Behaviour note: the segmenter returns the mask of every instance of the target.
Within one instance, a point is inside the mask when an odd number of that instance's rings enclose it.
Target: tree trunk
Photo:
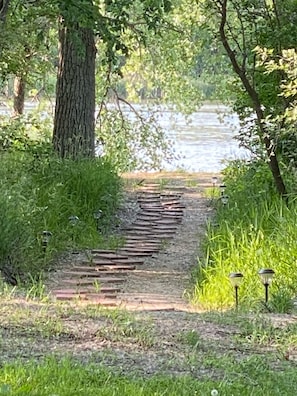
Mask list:
[[[257,92],[250,82],[246,74],[244,67],[241,67],[237,59],[236,54],[231,48],[225,32],[225,26],[227,23],[227,0],[223,0],[218,3],[221,8],[221,20],[219,32],[222,43],[231,62],[233,69],[240,79],[253,104],[257,119],[259,130],[259,137],[264,144],[266,149],[267,157],[268,157],[270,170],[272,174],[276,188],[279,194],[287,200],[287,191],[281,174],[277,156],[274,150],[274,146],[269,133],[265,124],[265,118],[261,107],[261,103]]]
[[[7,17],[9,6],[10,0],[0,0],[0,38],[4,37],[5,22]],[[0,41],[0,56],[1,58],[2,48],[2,44]]]
[[[2,24],[6,23],[5,22],[8,11],[10,0],[0,0],[0,23]]]
[[[14,83],[13,107],[13,115],[16,116],[23,114],[24,109],[25,91],[25,81],[23,77],[21,76],[15,76]]]
[[[56,101],[53,136],[53,145],[59,156],[63,158],[67,157],[75,159],[94,156],[95,147],[95,66],[96,51],[93,30],[72,25],[71,27],[62,27],[59,32],[59,60],[56,93]]]

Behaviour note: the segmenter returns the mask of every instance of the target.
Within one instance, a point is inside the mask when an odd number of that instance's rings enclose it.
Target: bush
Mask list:
[[[78,161],[58,159],[49,147],[47,141],[37,141],[25,146],[20,150],[18,145],[2,151],[1,155],[0,185],[0,268],[9,281],[19,277],[24,280],[33,277],[43,269],[47,268],[58,253],[74,247],[83,249],[95,247],[106,246],[106,239],[97,229],[94,213],[100,209],[102,213],[100,220],[100,229],[107,229],[115,222],[115,214],[121,198],[121,182],[112,165],[106,161],[99,159],[84,160]],[[51,231],[52,237],[45,253],[42,248],[42,232],[45,230]],[[69,216],[76,216],[80,219],[74,228],[69,221]]]

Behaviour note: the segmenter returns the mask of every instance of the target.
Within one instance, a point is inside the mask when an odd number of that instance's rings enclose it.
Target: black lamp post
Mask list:
[[[239,287],[242,282],[243,278],[243,274],[238,272],[233,272],[235,273],[230,273],[229,278],[230,281],[232,286],[234,287],[235,293],[235,299],[236,309],[238,309],[238,291]]]
[[[261,269],[258,273],[263,284],[265,288],[265,303],[269,302],[268,301],[269,295],[269,287],[272,281],[273,277],[275,273],[274,270],[270,269]]]
[[[46,252],[48,244],[52,236],[52,233],[49,231],[45,230],[43,231],[42,232],[42,247],[44,252]]]
[[[220,187],[221,196],[224,196],[225,192],[226,186],[225,184],[221,184]]]

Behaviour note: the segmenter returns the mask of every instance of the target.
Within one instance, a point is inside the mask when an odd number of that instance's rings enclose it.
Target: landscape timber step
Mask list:
[[[94,274],[86,273],[81,275],[76,272],[71,273],[71,272],[66,273],[69,275],[76,276],[78,280],[77,279],[77,284],[82,284],[81,280],[87,278],[89,282],[90,283],[86,282],[83,283],[93,284],[100,283],[98,284],[105,283],[113,283],[117,284],[119,283],[123,283],[126,281],[124,277],[120,278],[112,277],[108,277],[94,276]]]
[[[91,260],[86,260],[81,262],[82,265],[85,266],[89,266],[95,268],[99,266],[112,266],[121,265],[123,264],[123,260],[120,262],[114,260],[108,259],[97,259],[93,257]],[[127,265],[129,265],[128,262]]]
[[[77,282],[73,279],[69,279],[63,283],[66,283],[61,285],[61,289],[54,289],[53,292],[57,293],[61,293],[65,291],[65,290],[69,291],[72,290],[76,292],[77,293],[78,291],[88,293],[88,292],[92,292],[99,289],[98,288],[99,287],[85,283],[81,284],[81,283],[77,284]],[[115,294],[121,292],[122,289],[119,287],[112,287],[102,286],[99,288],[100,293],[107,294]],[[83,289],[79,288],[83,287]]]
[[[122,253],[126,253],[128,255],[132,257],[147,257],[152,256],[153,253],[157,253],[155,252],[150,252],[152,251],[146,252],[143,251],[143,252],[136,251],[134,252],[130,250],[122,249],[121,250]]]
[[[93,249],[92,251],[91,249],[91,254],[94,254],[98,257],[113,259],[125,259],[126,257],[122,255],[119,255],[116,251],[108,250]]]
[[[139,239],[127,238],[125,244],[126,247],[129,243],[130,244],[134,246],[147,247],[155,248],[159,246],[161,244],[154,240],[147,240]]]
[[[74,276],[74,275],[81,278],[86,277],[91,277],[98,278],[101,282],[101,278],[103,280],[108,276],[118,275],[125,276],[127,275],[127,272],[123,271],[94,271],[96,270],[90,271],[76,271],[72,270],[74,271],[64,271],[64,274],[72,276]]]
[[[129,244],[125,244],[121,250],[129,251],[133,252],[137,251],[141,251],[145,252],[152,253],[152,254],[157,252],[160,250],[160,246],[156,245],[157,246],[142,246],[135,244],[131,244],[127,243]]]
[[[100,283],[96,277],[96,279],[92,278],[88,277],[90,278],[63,279],[63,284],[70,285],[78,287],[84,286],[82,287],[89,286],[97,287],[98,283],[99,283],[100,286],[99,290],[104,292],[104,291],[108,289],[108,292],[111,292],[111,288],[115,290],[115,293],[120,291],[121,289],[118,287],[108,287],[104,285],[101,284],[101,280]],[[113,282],[107,282],[109,284]],[[121,282],[123,281],[119,282],[117,283],[123,283]]]
[[[119,259],[113,260],[112,259],[108,260],[104,259],[100,259],[99,257],[94,256],[91,263],[89,262],[91,261],[83,261],[82,264],[90,265],[91,264],[95,266],[108,265],[142,265],[144,261],[141,259],[137,258],[127,257],[123,259]]]
[[[113,264],[115,265],[111,265],[91,266],[76,266],[72,267],[72,270],[96,272],[102,272],[106,275],[109,271],[114,273],[114,271],[119,271],[120,274],[122,270],[123,271],[128,271],[135,270],[137,266],[133,265],[123,265]]]
[[[55,296],[56,299],[60,301],[67,301],[71,300],[78,301],[90,302],[107,307],[115,307],[118,305],[115,301],[114,299],[103,298],[105,297],[97,295],[97,297],[92,299],[84,298],[83,299],[81,295],[73,295],[71,296],[67,294],[60,294]]]
[[[145,240],[129,239],[127,238],[124,246],[127,246],[127,244],[131,244],[131,245],[139,247],[143,247],[154,248],[158,246],[158,242],[154,241],[156,240],[149,241],[151,240]]]
[[[173,193],[162,194],[162,192],[160,196],[161,201],[169,199],[180,199],[183,195],[185,193],[181,192],[179,193],[175,192],[171,192]]]
[[[157,206],[159,207],[155,206],[155,207],[147,205],[143,206],[142,204],[141,209],[143,209],[143,213],[153,213],[155,215],[157,213],[161,215],[163,213],[164,209],[164,207],[162,206]]]
[[[185,209],[185,205],[184,205],[180,203],[178,203],[174,201],[164,201],[163,203],[162,201],[162,206],[166,208],[169,206],[169,207],[173,207],[174,209],[174,207],[178,208]]]
[[[133,235],[126,236],[126,241],[136,242],[140,242],[149,243],[158,244],[162,245],[162,243],[153,238],[151,239],[145,238],[142,236],[140,236],[137,234]]]
[[[129,237],[132,236],[139,237],[139,239],[140,239],[146,236],[147,237],[150,239],[158,240],[161,241],[164,239],[172,239],[172,234],[160,234],[160,232],[157,236],[156,233],[148,232],[142,232],[138,231],[137,234],[135,231],[131,230],[126,232]]]
[[[159,250],[155,246],[153,247],[138,246],[135,244],[131,244],[129,245],[125,245],[116,251],[123,253],[123,251],[128,252],[127,254],[128,256],[129,252],[136,253],[134,252],[147,253],[153,253]]]
[[[171,233],[151,233],[138,231],[137,234],[142,236],[142,237],[146,236],[150,238],[152,238],[157,240],[161,240],[161,241],[165,239],[172,239],[173,234]],[[127,233],[130,237],[130,235],[134,235],[135,231],[134,231],[130,230],[132,231],[127,231]],[[157,234],[159,235],[156,235]]]
[[[170,191],[172,186],[165,186],[164,192],[160,192],[160,183],[151,183],[143,187],[137,195],[139,210],[133,223],[128,228],[122,228],[125,240],[124,245],[116,249],[92,249],[90,258],[72,266],[68,271],[64,271],[59,287],[53,292],[57,299],[66,300],[83,301],[108,306],[120,306],[125,298],[137,304],[143,303],[152,307],[169,304],[170,296],[164,297],[151,294],[133,296],[123,292],[122,286],[125,282],[128,274],[136,273],[140,270],[137,266],[144,264],[145,257],[151,257],[161,251],[165,241],[173,238],[183,217],[185,206],[179,201],[183,194],[180,190]]]
[[[51,294],[57,298],[57,297],[63,295],[64,297],[68,296],[70,298],[74,298],[87,299],[91,296],[92,297],[96,295],[98,297],[106,299],[112,299],[114,300],[118,298],[117,294],[113,293],[106,293],[96,292],[95,290],[91,291],[81,290],[66,289],[62,289],[60,290],[54,290]]]
[[[143,212],[139,215],[138,215],[137,219],[144,220],[150,220],[152,221],[159,220],[161,216],[157,215],[153,213],[149,213],[145,214]]]
[[[138,193],[138,197],[159,197],[163,194],[162,193],[154,191],[141,191]]]
[[[152,198],[146,197],[140,197],[142,198],[138,198],[137,200],[139,204],[145,203],[158,204],[160,203],[160,197],[150,197]]]
[[[160,223],[160,221],[164,221],[164,219],[155,219],[157,220],[141,221],[143,220],[137,221],[135,221],[132,226],[138,226],[136,227],[143,226],[155,226],[160,224],[164,224],[169,225],[175,224],[174,222],[170,222],[165,220],[165,222],[164,223]]]
[[[179,224],[179,222],[175,219],[168,219],[165,218],[157,220],[154,222],[159,225],[165,225],[172,226],[176,226],[177,229]]]
[[[129,231],[134,230],[134,231],[138,231],[153,232],[151,231],[157,232],[161,232],[165,231],[175,233],[178,227],[160,225],[156,225],[154,226],[147,227],[143,226],[139,226],[133,227],[133,226],[125,228],[125,230]]]

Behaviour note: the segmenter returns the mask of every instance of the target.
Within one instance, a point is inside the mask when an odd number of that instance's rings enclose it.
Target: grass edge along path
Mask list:
[[[90,364],[84,365],[68,359],[58,361],[53,358],[47,358],[40,364],[31,361],[25,364],[17,363],[0,368],[0,395],[61,396],[93,396],[102,395],[109,396],[113,395],[126,396],[162,396],[221,395],[270,395],[296,395],[296,369],[292,367],[282,372],[275,372],[270,369],[267,361],[255,356],[243,362],[234,362],[226,367],[225,374],[221,379],[203,380],[186,376],[178,377],[160,376],[160,375],[149,378],[133,377],[133,373],[128,377],[97,365]]]

